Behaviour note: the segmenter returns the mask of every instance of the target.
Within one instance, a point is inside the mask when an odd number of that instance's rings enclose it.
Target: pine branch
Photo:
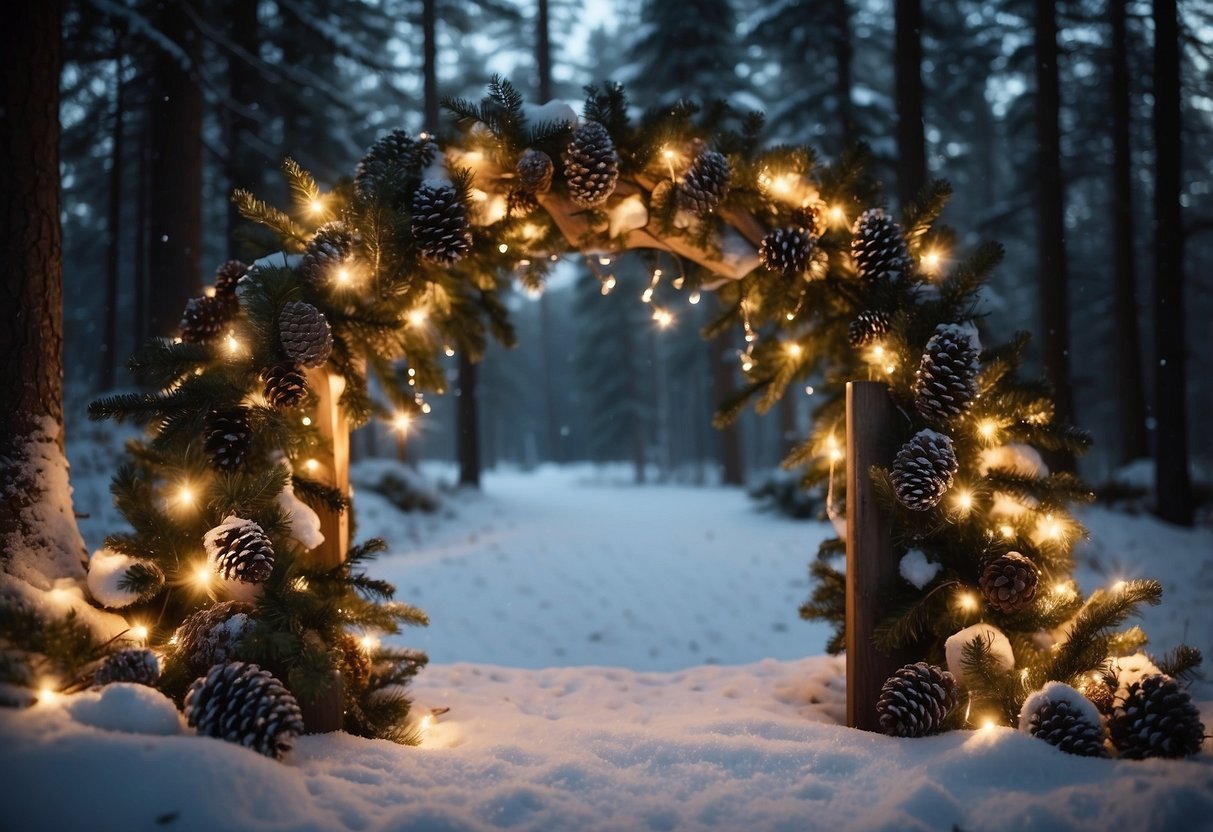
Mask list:
[[[1200,680],[1204,678],[1200,668],[1203,658],[1201,651],[1196,648],[1186,645],[1180,645],[1153,662],[1161,672],[1169,676],[1186,681]]]

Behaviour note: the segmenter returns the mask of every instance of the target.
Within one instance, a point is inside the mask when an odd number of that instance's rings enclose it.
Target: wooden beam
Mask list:
[[[883,382],[848,382],[846,390],[847,437],[846,460],[847,475],[846,618],[847,726],[873,731],[879,731],[876,704],[883,682],[905,663],[906,654],[888,655],[877,652],[872,642],[875,630],[886,611],[881,608],[881,592],[898,575],[899,565],[892,548],[889,520],[879,506],[869,472],[873,465],[889,466],[895,454],[896,411]]]

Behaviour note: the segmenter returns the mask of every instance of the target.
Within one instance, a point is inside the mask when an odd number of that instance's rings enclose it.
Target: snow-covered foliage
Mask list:
[[[899,571],[902,577],[909,583],[919,589],[926,587],[936,576],[942,568],[941,564],[929,561],[923,551],[919,549],[910,549],[901,559],[899,565]]]
[[[87,577],[87,585],[92,598],[105,607],[112,609],[120,609],[140,601],[140,594],[121,585],[130,568],[143,562],[136,558],[104,548],[93,553],[89,561]]]
[[[1004,633],[994,626],[984,623],[979,623],[965,628],[949,637],[945,643],[946,658],[948,669],[956,678],[958,683],[963,684],[965,675],[964,652],[966,646],[976,640],[981,640],[989,644],[991,654],[1002,669],[1009,670],[1015,667],[1014,655],[1009,641]]]
[[[991,448],[982,453],[979,471],[984,477],[991,469],[998,468],[1005,469],[1021,476],[1039,478],[1048,476],[1049,471],[1038,451],[1030,446],[1020,443],[1012,443],[1007,445]]]
[[[278,498],[278,502],[285,514],[291,519],[291,538],[307,549],[312,549],[321,545],[325,539],[321,531],[321,522],[318,514],[310,507],[298,499],[289,480]]]

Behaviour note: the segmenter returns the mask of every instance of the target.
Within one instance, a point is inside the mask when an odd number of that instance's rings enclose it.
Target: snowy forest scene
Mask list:
[[[7,830],[754,830],[1213,830],[1213,542],[1213,189],[1213,3],[1206,0],[687,0],[18,0],[1,35],[0,204],[5,227],[0,315],[0,828]]]

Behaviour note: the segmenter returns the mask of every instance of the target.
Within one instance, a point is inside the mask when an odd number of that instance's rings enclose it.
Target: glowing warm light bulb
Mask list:
[[[431,412],[431,407],[429,403],[424,403],[420,406],[423,413],[427,414]]]
[[[748,358],[744,358],[741,365],[743,372],[748,372],[752,369],[754,365],[752,360]]]
[[[233,334],[229,333],[226,337],[226,346],[229,353],[234,354],[239,352],[240,348],[240,343]]]
[[[654,310],[653,319],[660,328],[664,329],[672,325],[674,318],[672,314],[668,310],[662,309]]]
[[[147,626],[140,624],[138,624],[131,627],[130,632],[131,636],[138,641],[142,642],[146,641],[149,635],[149,630]]]
[[[612,262],[610,257],[606,256],[600,256],[598,261],[600,265],[605,266],[609,266]]]
[[[958,594],[957,598],[957,602],[961,609],[967,611],[975,611],[978,607],[978,603],[975,595],[970,592],[963,592]]]
[[[982,730],[988,731],[993,729],[995,727],[995,723],[993,719],[987,717],[983,720],[982,725]]]
[[[498,247],[499,252],[504,254],[508,251],[509,247],[507,243],[501,243]]]
[[[348,268],[342,267],[336,271],[336,280],[339,285],[347,285],[352,281],[352,276]]]
[[[891,364],[886,364],[883,369],[886,374],[890,374],[894,373],[896,369],[895,365]]]
[[[1055,540],[1061,537],[1062,531],[1062,524],[1050,514],[1045,516],[1039,525],[1039,533],[1049,540]]]
[[[309,587],[309,583],[306,577],[301,576],[294,579],[292,586],[297,592],[306,592]]]
[[[842,207],[836,205],[829,208],[829,216],[832,222],[839,224],[845,223],[846,217],[845,213]]]
[[[962,512],[967,513],[972,509],[973,503],[972,493],[962,490],[956,494],[954,500],[957,506]]]
[[[182,506],[192,506],[195,501],[195,495],[192,489],[188,484],[184,484],[178,489],[176,497],[178,504]]]
[[[791,173],[786,173],[778,176],[773,179],[770,184],[770,190],[778,196],[785,197],[792,193],[798,181],[798,175]]]
[[[365,634],[360,640],[360,645],[364,651],[369,653],[372,652],[378,648],[380,643],[377,637],[370,634]]]
[[[795,342],[791,342],[786,346],[786,350],[789,356],[793,358],[798,358],[802,355],[803,349],[799,343]]]
[[[1057,582],[1053,588],[1053,592],[1058,595],[1070,595],[1070,587],[1068,583],[1063,581],[1064,582]]]
[[[602,282],[601,293],[604,296],[609,294],[612,289],[616,286],[617,281],[614,275],[610,275]]]
[[[304,416],[301,421],[304,426],[310,426],[312,423],[312,419],[308,416]]]
[[[1002,525],[1000,528],[1000,532],[1004,537],[1009,539],[1015,537],[1015,532],[1014,528],[1009,525]]]
[[[1124,591],[1127,586],[1127,582],[1124,580],[1118,580],[1111,586],[1111,591],[1115,593],[1120,593]]]
[[[872,352],[873,355],[878,361],[884,358],[885,352],[884,345],[878,344],[873,347]]]
[[[676,152],[666,146],[661,152],[662,157],[668,162],[673,162],[676,157]]]
[[[407,318],[408,322],[411,326],[418,327],[424,324],[427,319],[428,315],[427,311],[423,308],[418,307],[412,310],[408,313]]]
[[[324,202],[318,198],[313,198],[308,205],[313,214],[322,214],[325,210]]]
[[[815,392],[815,388],[811,385],[805,386],[805,391],[806,395],[812,396]]]
[[[426,714],[420,721],[418,728],[420,733],[425,733],[432,725],[434,721],[434,718],[432,714]]]
[[[48,705],[56,703],[61,697],[59,693],[49,684],[45,684],[40,687],[37,697],[38,703]]]
[[[694,305],[700,303],[701,295],[699,291],[694,291],[689,295],[688,300],[689,304]]]
[[[394,417],[392,423],[393,429],[402,435],[407,434],[412,422],[411,415],[405,412],[398,412]]]
[[[451,357],[455,355],[455,350],[449,346],[445,346],[444,353],[447,357]]]
[[[306,469],[310,472],[314,472],[318,470],[321,464],[314,458],[310,458],[305,461],[304,465]]]
[[[204,565],[196,566],[193,576],[194,582],[202,588],[208,588],[211,582],[211,572],[208,566]]]
[[[978,423],[978,433],[985,440],[990,441],[994,439],[998,430],[998,425],[996,421],[992,419],[984,419]]]
[[[937,271],[942,261],[942,254],[936,249],[933,248],[926,251],[921,258],[921,262],[923,269],[929,273],[933,273]]]
[[[653,291],[650,287],[642,293],[641,299],[643,303],[650,303],[652,299],[653,295]]]
[[[786,321],[791,321],[795,320],[796,314],[793,312],[789,312],[785,314]]]

